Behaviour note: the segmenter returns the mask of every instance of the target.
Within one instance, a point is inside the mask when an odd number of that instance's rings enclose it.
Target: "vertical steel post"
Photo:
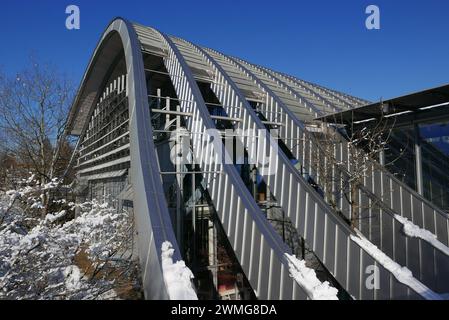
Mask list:
[[[196,195],[196,169],[195,165],[192,165],[193,172],[192,173],[192,196],[193,200],[192,213],[192,239],[193,243],[192,248],[192,262],[193,260],[192,267],[194,273],[196,270],[196,264],[197,252],[196,248],[197,244],[196,237],[196,200],[197,202]]]
[[[218,292],[218,276],[217,247],[216,230],[214,220],[214,215],[209,212],[208,229],[208,234],[209,268],[211,270],[213,283],[215,288],[216,288],[216,292]]]
[[[251,177],[253,182],[253,186],[252,191],[254,199],[257,201],[257,193],[258,189],[257,184],[257,167],[254,165],[251,171]]]
[[[181,210],[181,202],[183,201],[182,196],[183,190],[183,181],[182,166],[181,162],[180,155],[182,149],[181,144],[182,143],[179,128],[180,130],[180,117],[178,114],[176,124],[176,143],[175,147],[176,153],[176,170],[177,184],[178,186],[177,191],[176,214],[176,231],[178,243],[180,248],[182,248],[183,236],[182,232],[183,228],[183,222]],[[179,105],[176,107],[178,112],[181,110]],[[169,103],[169,100],[167,96],[167,103]],[[168,119],[169,121],[169,115],[167,115]]]
[[[415,157],[415,168],[416,184],[416,188],[417,192],[421,195],[423,195],[423,182],[422,163],[422,159],[421,138],[419,132],[419,127],[416,123],[414,126],[414,135]]]
[[[164,108],[168,111],[170,111],[170,97],[167,96],[166,99],[166,108]],[[167,112],[166,117],[166,126],[167,126],[170,120],[170,116]]]
[[[383,149],[381,152],[380,150],[379,157],[379,163],[383,166],[385,166],[385,152]]]
[[[160,109],[161,107],[161,88],[158,88],[157,91],[157,109]]]

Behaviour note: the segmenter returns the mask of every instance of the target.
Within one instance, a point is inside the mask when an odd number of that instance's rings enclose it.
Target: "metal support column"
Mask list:
[[[170,111],[170,97],[167,96],[166,99],[166,108],[164,108],[168,111]],[[166,116],[166,126],[170,121],[170,114],[167,113]]]
[[[257,199],[258,188],[257,183],[257,167],[255,166],[253,166],[251,170],[251,177],[253,185],[252,192],[254,199],[258,200]]]
[[[421,144],[421,140],[419,132],[419,126],[415,124],[414,127],[414,135],[415,157],[415,165],[416,187],[416,191],[421,195],[423,195],[423,183],[422,162],[422,155]]]
[[[182,173],[183,167],[181,161],[178,157],[181,152],[182,148],[181,143],[182,143],[181,138],[179,131],[180,127],[180,117],[178,114],[176,124],[176,143],[175,147],[176,153],[176,168],[177,186],[178,186],[177,190],[176,213],[176,232],[178,243],[180,248],[183,248],[183,216],[182,212],[183,198],[183,182],[184,174]],[[177,106],[177,111],[180,111],[180,105]],[[167,113],[167,124],[170,116]],[[169,104],[169,100],[167,97],[167,104]]]
[[[195,166],[193,166],[193,171],[191,176],[192,184],[192,194],[193,198],[192,215],[192,243],[193,241],[192,248],[192,267],[194,273],[196,270],[197,253],[196,228],[196,201],[197,203],[196,194],[196,171],[197,173]]]
[[[209,267],[211,271],[213,283],[216,290],[218,293],[218,272],[217,249],[217,239],[215,223],[214,219],[215,219],[214,215],[210,213],[208,224],[208,235]]]
[[[383,166],[385,166],[385,152],[383,149],[381,152],[380,150],[379,157],[379,163]]]
[[[159,109],[161,109],[161,90],[159,87],[157,90],[157,101],[156,99],[157,103],[156,108]]]

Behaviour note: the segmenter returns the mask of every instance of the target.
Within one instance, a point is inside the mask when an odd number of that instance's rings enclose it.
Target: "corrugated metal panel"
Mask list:
[[[127,172],[127,168],[123,170],[113,171],[104,173],[81,177],[80,179],[84,180],[84,179],[89,181],[94,180],[102,180],[111,178],[115,178],[124,176]]]

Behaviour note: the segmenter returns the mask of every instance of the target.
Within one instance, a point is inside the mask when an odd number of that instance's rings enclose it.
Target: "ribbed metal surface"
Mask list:
[[[393,177],[389,172],[379,165],[372,163],[371,169],[364,180],[365,188],[358,188],[358,196],[370,209],[361,220],[359,228],[366,237],[387,254],[391,258],[400,264],[407,267],[413,272],[414,276],[435,291],[443,293],[449,291],[449,257],[443,252],[421,239],[408,237],[402,232],[402,224],[393,218],[395,214],[403,215],[417,225],[423,228],[427,225],[427,229],[438,236],[436,219],[440,220],[440,235],[439,240],[447,246],[447,215]],[[293,128],[284,128],[285,133],[281,133],[281,137],[285,137],[284,142],[295,151],[298,159],[306,173],[311,175],[326,192],[327,183],[320,181],[319,168],[319,161],[330,163],[351,163],[348,143],[342,137],[335,147],[335,152],[332,158],[321,150],[319,143],[303,130],[304,151],[297,145],[293,149],[294,143],[298,136],[294,134],[301,128],[301,122],[292,120],[289,124],[293,123]],[[276,88],[282,88],[301,101],[302,97],[307,98],[305,103],[314,104],[316,97],[312,99],[312,94],[306,95],[306,89],[298,84],[293,88],[272,73],[239,60],[233,60],[237,64],[250,75],[274,93],[271,89]],[[350,174],[352,168],[332,165],[334,175],[327,179],[342,183],[349,180],[341,178]],[[349,218],[349,203],[343,196],[338,203],[339,209]],[[280,105],[287,118],[291,117],[286,106],[281,101]],[[393,199],[400,199],[400,205],[393,206]],[[379,203],[379,198],[383,200],[382,205],[377,207],[372,203]]]
[[[80,123],[75,124],[76,128],[88,126],[86,120],[95,108],[93,94],[88,90],[98,90],[102,82],[106,81],[107,71],[114,63],[114,59],[123,49],[128,78],[126,90],[128,96],[129,118],[129,127],[131,163],[130,174],[132,187],[140,192],[134,192],[134,212],[139,258],[141,267],[143,287],[146,299],[169,299],[168,291],[163,276],[161,254],[162,243],[166,241],[171,242],[175,251],[172,260],[177,261],[181,259],[179,250],[173,230],[163,189],[154,146],[152,138],[153,136],[150,121],[147,93],[140,43],[132,26],[126,20],[116,19],[109,26],[102,37],[84,77],[83,82],[71,113],[72,118],[81,111],[79,118]],[[98,83],[96,88],[89,83]],[[78,128],[73,132],[78,134]]]
[[[431,232],[438,237],[436,238],[445,245],[449,245],[449,215],[423,197],[399,180],[387,170],[383,167],[376,163],[373,163],[370,175],[364,180],[364,184],[367,189],[381,197],[386,205],[396,213],[408,219],[418,226]],[[333,93],[333,100],[336,106],[340,106],[344,99],[353,103],[352,107],[358,106],[362,103],[367,103],[364,100],[356,101],[352,98],[339,94]],[[291,77],[283,76],[272,71],[271,73],[285,79],[290,79],[295,86],[299,86],[303,81],[295,79],[294,81]],[[348,145],[342,138],[341,143],[343,145],[337,147],[337,150],[348,150]],[[323,92],[323,89],[315,87]],[[314,84],[309,86],[315,88]],[[340,161],[340,157],[335,160]],[[340,152],[337,156],[341,156]]]
[[[246,188],[233,165],[225,163],[225,154],[219,154],[223,143],[218,139],[214,139],[213,144],[208,144],[206,148],[203,143],[207,130],[215,128],[199,89],[187,64],[177,47],[173,44],[172,40],[160,32],[161,43],[167,48],[168,54],[164,61],[167,70],[171,78],[183,111],[191,113],[192,117],[187,120],[187,128],[192,134],[193,151],[202,170],[206,172],[204,176],[208,190],[225,232],[238,260],[258,298],[263,299],[308,299],[304,291],[293,279],[289,277],[288,262],[285,257],[285,253],[290,253],[289,249],[275,232],[264,217],[262,212]],[[213,164],[209,164],[211,156],[216,159]],[[158,32],[153,29],[149,29],[149,32]]]
[[[435,291],[443,293],[449,291],[449,257],[425,241],[420,239],[407,237],[402,231],[402,225],[394,218],[394,214],[404,216],[416,225],[433,233],[439,241],[446,245],[448,240],[448,215],[401,182],[383,167],[373,161],[364,180],[364,188],[358,188],[358,198],[363,199],[365,206],[370,208],[365,217],[361,216],[361,223],[359,227],[363,234],[392,258],[399,263],[406,266],[413,272],[414,276],[422,281]],[[334,162],[340,162],[351,163],[348,142],[341,137],[340,143],[335,146]],[[344,171],[340,170],[335,171],[337,175],[347,174],[351,172],[351,167],[346,167]],[[348,213],[347,205],[342,201],[339,208]],[[377,208],[372,204],[379,202],[380,198],[383,204]],[[298,84],[292,91],[300,90],[302,86]],[[275,81],[283,83],[278,77],[272,76]],[[317,159],[312,159],[311,163],[317,163]],[[332,179],[332,181],[339,180],[337,176]],[[315,172],[313,176],[319,176]],[[394,199],[400,201],[395,203]]]
[[[186,120],[188,130],[191,134],[194,154],[204,173],[205,183],[225,232],[238,260],[257,296],[262,299],[307,299],[305,292],[289,275],[285,253],[291,252],[267,220],[233,165],[227,163],[221,139],[213,139],[212,143],[204,143],[209,133],[215,126],[196,82],[200,80],[208,83],[229,117],[236,119],[237,128],[245,130],[265,129],[265,122],[275,123],[279,129],[279,136],[298,162],[295,166],[279,148],[277,142],[268,131],[254,139],[265,139],[270,158],[246,137],[241,139],[248,152],[257,158],[259,172],[269,169],[272,174],[262,174],[275,199],[309,246],[342,286],[356,299],[416,299],[434,297],[428,288],[438,292],[449,292],[449,261],[447,256],[425,241],[405,236],[394,214],[406,217],[417,225],[435,234],[444,245],[448,245],[449,224],[447,215],[400,182],[383,168],[373,162],[372,171],[359,190],[359,198],[367,202],[381,199],[383,204],[358,227],[364,236],[400,265],[410,267],[416,280],[412,286],[401,283],[352,238],[355,234],[306,180],[310,176],[325,189],[317,164],[320,160],[331,163],[336,178],[350,173],[350,168],[342,168],[337,164],[348,156],[348,143],[342,139],[335,147],[334,156],[330,158],[323,151],[318,142],[307,130],[305,124],[320,115],[364,104],[366,101],[227,56],[210,49],[204,49],[181,39],[166,36],[154,29],[136,25],[132,26],[124,20],[117,19],[107,29],[92,59],[70,117],[75,132],[79,132],[83,122],[88,120],[85,110],[93,107],[94,95],[85,88],[93,89],[91,78],[104,77],[107,61],[104,57],[113,57],[123,46],[128,73],[127,87],[130,115],[129,120],[131,179],[134,190],[134,201],[140,258],[146,298],[168,299],[161,266],[161,246],[164,241],[170,241],[175,249],[174,261],[180,258],[165,198],[153,139],[142,51],[162,58],[184,112],[191,114]],[[380,271],[380,289],[368,290],[365,284],[367,266],[377,266]],[[262,121],[248,101],[258,102],[259,111],[267,121]],[[117,33],[121,42],[110,45],[111,52],[104,52]],[[342,200],[338,205],[343,213],[348,212],[348,203]],[[102,64],[96,69],[97,59]]]
[[[365,255],[365,261],[369,260],[368,254],[355,243],[350,240],[351,232],[347,226],[332,213],[330,209],[305,181],[282,152],[276,153],[273,149],[275,141],[271,139],[270,154],[276,155],[276,159],[270,159],[269,163],[277,174],[264,176],[266,182],[275,197],[297,228],[299,232],[321,260],[328,266],[330,265],[334,268],[337,263],[334,256],[335,248],[326,244],[335,244],[337,234],[341,233],[352,249],[352,253],[347,255],[346,263],[359,272],[354,274],[347,271],[342,275],[335,273],[337,279],[351,280],[353,276],[357,277],[357,285],[345,287],[356,298],[361,299],[366,277],[359,270],[364,270],[360,256]],[[246,101],[236,85],[232,81],[225,71],[208,52],[183,40],[175,39],[176,43],[181,52],[196,52],[198,60],[208,61],[210,67],[214,69],[215,79],[211,87],[227,114],[242,119],[238,123],[240,129],[244,130],[265,128],[252,109]],[[392,286],[380,288],[378,294],[381,295],[387,292],[392,294],[392,298],[404,297],[404,293],[412,290],[402,288],[396,291]],[[250,144],[244,139],[244,144],[247,148],[249,154],[259,154],[259,150],[254,149],[256,145]],[[304,198],[296,198],[295,195],[300,195],[304,194]],[[336,231],[327,233],[326,228]],[[331,274],[335,270],[329,267]],[[258,169],[262,171],[262,165]],[[375,260],[369,261],[374,264]]]

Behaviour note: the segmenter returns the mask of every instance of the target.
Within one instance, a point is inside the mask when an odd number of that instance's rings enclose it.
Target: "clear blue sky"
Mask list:
[[[327,86],[371,100],[391,97],[427,88],[449,83],[449,0],[407,1],[378,0],[366,1],[362,0],[270,1],[220,1],[128,0],[124,1],[82,0],[2,0],[0,15],[0,65],[9,73],[13,74],[22,68],[31,54],[52,63],[72,77],[78,84],[101,34],[112,18],[119,16],[157,28],[166,33],[182,37],[199,44]],[[70,4],[79,5],[81,12],[81,31],[70,31],[65,28],[65,7]],[[381,30],[368,31],[365,27],[365,8],[370,4],[379,5],[381,12]]]

